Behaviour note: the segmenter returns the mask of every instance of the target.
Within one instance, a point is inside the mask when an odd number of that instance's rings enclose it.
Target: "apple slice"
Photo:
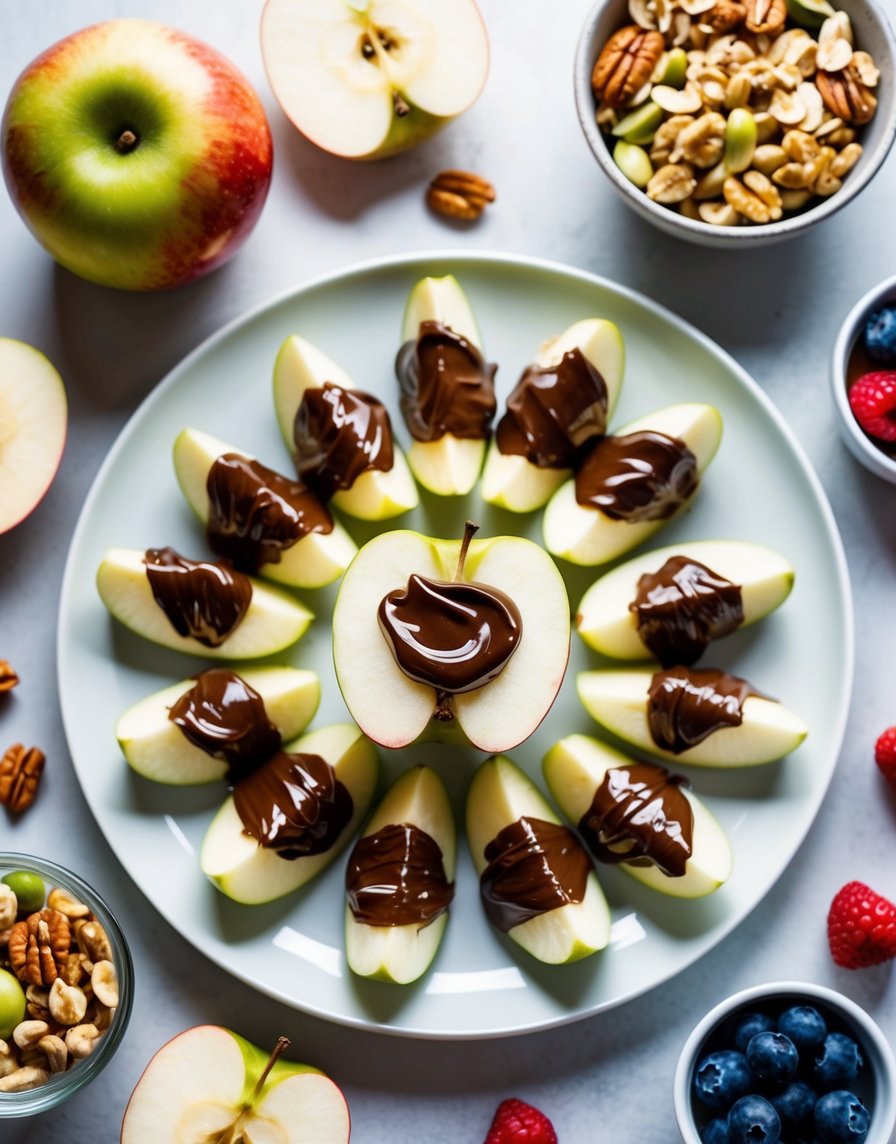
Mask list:
[[[737,627],[750,625],[779,607],[790,593],[794,580],[794,568],[782,555],[760,544],[731,540],[707,540],[668,546],[638,555],[601,576],[583,595],[575,619],[576,629],[586,644],[605,656],[626,660],[641,659],[654,654],[646,642],[635,606],[640,578],[653,576],[677,558],[687,561],[675,578],[656,587],[661,610],[656,623],[670,623],[670,613],[678,614],[693,634],[695,628],[708,637],[719,616],[720,596],[693,573],[693,561],[712,572],[716,580],[728,581],[739,588],[740,622],[732,613],[731,620]],[[695,652],[702,639],[684,640],[670,636],[670,655],[666,662],[693,662],[674,650],[692,641]],[[648,632],[652,622],[646,616]]]
[[[485,26],[474,0],[353,0],[266,0],[261,23],[262,56],[269,83],[285,114],[304,135],[327,152],[353,159],[373,159],[390,156],[423,141],[469,107],[479,97],[489,70],[489,47]]]
[[[647,519],[615,519],[596,507],[579,503],[576,497],[576,486],[588,464],[587,456],[578,470],[577,478],[566,482],[557,489],[546,506],[543,519],[543,532],[546,549],[554,555],[576,564],[591,566],[609,562],[647,539],[685,505],[690,503],[698,485],[678,507],[662,517]],[[643,432],[657,433],[684,443],[696,459],[696,475],[702,474],[717,450],[722,434],[722,420],[717,408],[704,404],[679,404],[662,408],[629,423],[604,441],[610,442],[628,434]]]
[[[168,714],[177,702],[196,686],[196,678],[190,678],[147,696],[125,710],[117,721],[115,733],[125,759],[134,771],[156,782],[177,785],[199,784],[225,779],[228,769],[227,759],[210,753],[190,740]],[[291,740],[303,731],[316,712],[320,697],[320,683],[315,672],[286,666],[265,666],[239,669],[238,677],[261,697],[267,718],[276,728],[283,740]],[[222,705],[226,714],[227,700]]]
[[[517,512],[529,512],[543,506],[557,487],[571,476],[571,467],[540,467],[521,454],[501,453],[496,435],[489,444],[482,476],[481,490],[484,501]],[[567,353],[578,350],[603,378],[607,394],[606,418],[611,417],[621,389],[624,367],[624,344],[618,327],[608,320],[594,318],[577,321],[558,335],[543,344],[536,355],[534,364],[544,370],[556,369]],[[559,433],[565,437],[570,430],[563,424]]]
[[[577,676],[577,691],[586,710],[605,729],[636,748],[661,758],[676,759],[690,765],[728,768],[759,765],[779,759],[796,749],[809,732],[806,723],[780,703],[744,688],[748,692],[740,705],[705,680],[705,673],[682,667],[675,672],[695,681],[683,698],[680,687],[673,690],[666,725],[676,732],[684,719],[690,718],[705,737],[688,747],[676,742],[675,749],[659,745],[652,734],[648,706],[649,693],[655,677],[651,671],[634,669],[584,671]],[[741,723],[726,725],[720,720],[726,713],[734,720],[738,706]],[[696,715],[686,709],[695,698],[700,702]]]
[[[606,947],[610,936],[610,912],[587,852],[573,832],[562,826],[544,797],[524,772],[506,756],[498,755],[487,759],[475,772],[468,791],[466,807],[466,831],[472,859],[480,880],[480,888],[488,918],[535,958],[549,965],[576,961]]]
[[[640,763],[594,738],[577,733],[562,739],[549,750],[543,761],[543,774],[551,795],[565,816],[578,827],[587,844],[591,844],[595,828],[606,819],[600,814],[590,823],[597,793],[605,789],[607,772],[627,773],[643,783],[648,797],[631,800],[631,810],[624,811],[624,825],[613,825],[620,840],[608,845],[623,854],[633,842],[636,848],[632,861],[614,858],[622,870],[647,886],[667,895],[680,898],[698,898],[712,893],[729,879],[733,863],[731,845],[722,827],[700,799],[685,785],[676,783],[674,788],[686,801],[692,817],[683,873],[671,873],[655,860],[644,856],[644,840],[648,845],[658,836],[671,840],[674,852],[680,821],[667,812],[662,795],[668,772],[654,764]],[[652,815],[649,810],[659,802],[659,815]],[[616,784],[620,792],[630,784],[621,782]],[[618,792],[612,805],[621,806]],[[591,848],[598,859],[605,856]]]
[[[488,753],[511,749],[532,734],[550,708],[564,676],[569,650],[569,606],[564,582],[552,560],[537,545],[523,538],[509,536],[469,541],[433,539],[408,530],[398,530],[375,537],[361,548],[342,580],[333,615],[333,657],[339,687],[353,718],[373,741],[390,748],[403,747],[421,738],[467,742]],[[399,666],[378,621],[378,609],[386,596],[406,586],[413,575],[441,583],[452,580],[460,565],[464,583],[497,589],[517,605],[522,632],[515,650],[498,675],[475,689],[438,697],[434,686],[409,677]],[[460,633],[458,639],[475,638],[472,633]]]
[[[294,543],[280,551],[280,560],[263,562],[258,569],[258,575],[296,588],[316,588],[331,583],[341,575],[357,551],[357,547],[342,525],[331,518],[324,508],[320,506],[322,516],[327,518],[332,531],[309,531]],[[210,513],[210,500],[207,483],[210,471],[216,460],[223,455],[239,456],[250,462],[255,460],[252,456],[200,430],[185,428],[176,438],[173,449],[174,468],[181,489],[187,502],[202,522],[207,525]],[[252,538],[256,543],[263,538],[263,526],[267,520],[263,511],[252,515]],[[308,497],[317,500],[309,490]]]
[[[347,964],[359,976],[402,984],[417,980],[426,971],[436,954],[448,920],[448,906],[453,896],[456,859],[456,835],[453,814],[444,785],[433,769],[418,764],[403,773],[391,786],[368,822],[348,861],[346,879],[349,902],[346,909],[345,933]]]
[[[104,605],[114,618],[137,634],[153,642],[178,651],[210,658],[251,659],[276,653],[293,644],[305,633],[313,617],[312,613],[296,599],[280,589],[250,577],[251,598],[242,620],[219,646],[208,646],[191,635],[180,635],[154,597],[147,574],[144,552],[135,549],[109,548],[97,571],[97,588]]]
[[[0,534],[6,532],[30,514],[46,494],[58,469],[67,436],[67,400],[64,385],[58,372],[40,351],[20,341],[0,336]]]
[[[294,428],[296,415],[306,390],[320,389],[328,382],[346,391],[356,390],[355,385],[345,372],[320,349],[298,335],[290,335],[281,345],[274,364],[273,385],[275,412],[282,436],[291,452],[295,452]],[[393,465],[388,471],[370,468],[360,473],[349,488],[336,491],[330,500],[333,507],[359,519],[378,521],[396,516],[415,507],[418,502],[418,493],[403,453],[393,440]]]
[[[331,804],[319,802],[315,808],[306,788],[294,795],[284,790],[284,797],[295,806],[297,817],[307,816],[316,827],[331,826],[328,834],[335,834],[326,849],[319,850],[316,846],[296,857],[282,857],[274,847],[261,845],[246,830],[233,793],[228,797],[208,827],[200,852],[200,865],[203,872],[229,898],[245,904],[258,904],[275,900],[307,883],[333,861],[349,842],[370,805],[377,779],[378,759],[372,744],[352,724],[332,724],[310,732],[283,748],[287,753],[317,756],[332,768],[333,777],[348,793],[351,803],[339,802],[342,813],[328,825],[324,820]],[[273,828],[282,824],[283,816],[269,802],[262,810],[270,817]],[[297,853],[306,845],[299,841],[287,853]],[[271,764],[264,764],[255,774],[259,774]]]
[[[343,1093],[331,1079],[315,1067],[286,1060],[280,1055],[290,1044],[284,1036],[270,1055],[239,1035],[219,1026],[201,1024],[179,1034],[156,1051],[137,1083],[126,1106],[121,1129],[120,1144],[207,1144],[211,1141],[250,1141],[254,1144],[348,1144],[350,1133],[349,1110]]]

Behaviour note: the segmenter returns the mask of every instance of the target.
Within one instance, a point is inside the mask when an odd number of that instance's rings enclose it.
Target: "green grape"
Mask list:
[[[26,1001],[25,994],[17,978],[11,973],[4,969],[0,969],[0,1038],[4,1039],[8,1038],[19,1023],[24,1019],[26,1008]]]
[[[30,914],[43,908],[46,894],[46,889],[43,881],[39,875],[28,871],[14,871],[2,877],[2,881],[10,887],[16,895],[20,913]]]

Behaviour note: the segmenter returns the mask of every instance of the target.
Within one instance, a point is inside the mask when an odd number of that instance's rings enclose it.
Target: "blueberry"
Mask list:
[[[797,1081],[790,1083],[782,1092],[772,1095],[769,1099],[779,1114],[783,1127],[798,1132],[804,1129],[811,1128],[813,1113],[817,1097],[813,1089],[803,1082]]]
[[[823,1092],[852,1085],[864,1063],[858,1045],[854,1039],[844,1034],[835,1032],[827,1035],[815,1060],[813,1078],[818,1088]]]
[[[769,1101],[759,1095],[748,1095],[739,1099],[731,1108],[728,1115],[728,1125],[730,1144],[778,1144],[781,1132],[781,1121],[777,1111]]]
[[[763,1013],[755,1012],[747,1012],[739,1020],[735,1030],[734,1039],[734,1047],[740,1051],[745,1053],[747,1045],[752,1037],[758,1033],[771,1031],[775,1030],[775,1022],[771,1017]]]
[[[781,1014],[778,1023],[779,1031],[789,1037],[800,1054],[811,1055],[821,1046],[827,1033],[827,1027],[825,1019],[815,1007],[806,1005],[792,1007]]]
[[[750,1091],[753,1080],[746,1058],[743,1054],[732,1050],[722,1050],[710,1054],[701,1060],[694,1073],[694,1091],[697,1098],[705,1105],[715,1110],[725,1111],[738,1099]]]
[[[755,1079],[765,1085],[782,1086],[788,1083],[796,1072],[799,1062],[798,1052],[790,1038],[779,1032],[761,1032],[752,1037],[746,1049],[746,1059]]]
[[[701,1138],[702,1144],[730,1144],[730,1138],[726,1119],[721,1119],[717,1118],[708,1123],[701,1131]]]
[[[865,346],[868,356],[876,362],[887,365],[896,365],[896,306],[887,306],[869,316],[865,328]]]
[[[828,1093],[819,1099],[815,1107],[815,1133],[820,1144],[861,1144],[866,1139],[870,1125],[870,1115],[859,1099],[853,1093],[843,1090],[838,1090]]]

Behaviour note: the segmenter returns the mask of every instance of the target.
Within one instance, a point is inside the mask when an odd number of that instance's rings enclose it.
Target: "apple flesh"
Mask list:
[[[67,436],[67,400],[64,385],[58,372],[41,352],[27,344],[10,338],[0,338],[0,534],[6,532],[30,514],[46,494],[58,469]]]
[[[347,906],[345,928],[346,955],[349,966],[358,976],[405,985],[420,978],[436,955],[448,921],[448,911],[444,912],[427,924],[371,925],[358,920]],[[449,883],[454,881],[456,861],[456,834],[452,811],[444,785],[434,770],[424,766],[415,766],[403,773],[389,789],[366,825],[362,837],[367,837],[391,825],[413,826],[429,835],[441,852],[444,873]]]
[[[654,863],[622,862],[618,864],[622,870],[643,884],[666,895],[681,898],[699,898],[712,893],[727,881],[732,871],[733,860],[730,842],[721,826],[703,802],[685,786],[680,786],[681,792],[688,801],[693,817],[691,852],[681,876],[671,876]],[[550,749],[543,760],[543,774],[550,793],[565,816],[576,826],[589,811],[608,770],[631,767],[633,759],[592,737],[575,734],[563,738]]]
[[[136,1085],[125,1108],[120,1137],[121,1144],[206,1144],[210,1141],[250,1141],[254,1144],[348,1144],[350,1133],[349,1111],[344,1095],[332,1079],[313,1066],[288,1061],[275,1053],[269,1054],[232,1031],[215,1025],[200,1025],[179,1034],[156,1051]],[[290,1043],[282,1037],[277,1049],[281,1051]]]
[[[545,468],[537,466],[521,455],[501,454],[494,437],[487,450],[481,485],[482,498],[487,502],[519,513],[533,511],[543,506],[558,487],[569,478],[571,470],[566,468]],[[618,327],[608,320],[593,318],[578,321],[553,338],[543,344],[535,356],[535,364],[546,369],[557,366],[567,352],[578,349],[589,363],[601,374],[607,389],[607,419],[611,417],[621,390],[624,368],[624,343]]]
[[[284,113],[299,131],[325,151],[350,159],[374,159],[393,155],[425,140],[473,104],[484,86],[490,64],[487,32],[474,0],[266,0],[261,22],[261,50],[269,84]]]
[[[559,819],[536,786],[522,770],[506,756],[498,755],[484,761],[474,774],[467,794],[466,811],[466,833],[475,869],[480,877],[487,866],[486,849],[503,829],[525,817],[559,825]],[[610,912],[595,873],[592,868],[587,876],[585,895],[580,902],[570,901],[528,919],[510,929],[507,935],[537,959],[548,964],[560,964],[578,960],[604,948],[610,939]],[[570,832],[570,843],[579,849],[582,844]]]
[[[228,59],[210,45],[166,25],[140,19],[113,19],[87,27],[54,44],[30,64],[14,83],[0,128],[4,177],[14,204],[35,237],[57,261],[77,275],[103,285],[134,290],[154,290],[182,284],[219,267],[237,251],[256,224],[267,195],[272,171],[272,141],[264,110],[250,84]]]
[[[612,518],[594,507],[578,504],[575,493],[575,480],[569,480],[558,488],[546,506],[543,518],[544,543],[549,552],[574,564],[592,566],[609,562],[646,540],[675,515],[659,520],[630,521]],[[632,421],[617,431],[618,436],[641,431],[654,431],[682,441],[695,456],[698,474],[702,474],[714,456],[721,439],[722,421],[719,411],[710,405],[692,403],[668,406]],[[692,502],[692,497],[685,500],[685,505]]]

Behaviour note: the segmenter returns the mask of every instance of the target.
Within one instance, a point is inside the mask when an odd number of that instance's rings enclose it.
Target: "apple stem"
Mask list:
[[[253,1100],[258,1098],[264,1086],[271,1071],[279,1058],[285,1050],[289,1047],[290,1043],[288,1038],[281,1035],[278,1039],[272,1051],[265,1067],[260,1075],[253,1091]]]
[[[393,103],[394,111],[397,117],[402,118],[406,116],[410,113],[410,106],[399,92],[393,90]]]
[[[469,520],[465,524],[464,535],[462,539],[456,568],[453,579],[455,582],[463,580],[464,567],[471,540],[480,527],[477,524]]]
[[[116,150],[123,154],[129,153],[135,149],[139,140],[137,134],[129,128],[125,128],[120,134],[115,143]]]

